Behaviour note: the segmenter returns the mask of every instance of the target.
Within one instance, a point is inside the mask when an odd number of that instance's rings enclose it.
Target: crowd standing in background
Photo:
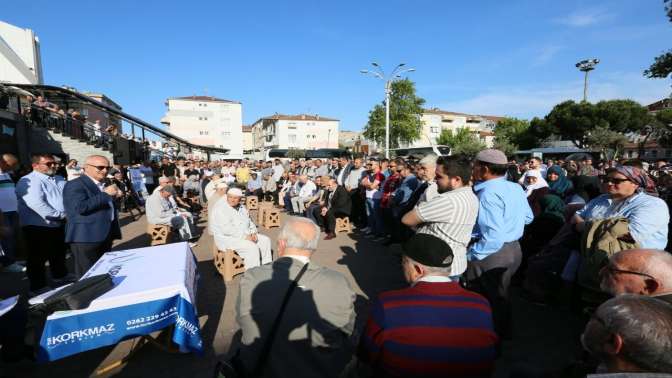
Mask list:
[[[173,227],[184,241],[196,242],[199,236],[192,225],[207,205],[209,229],[219,250],[234,249],[244,258],[247,271],[241,281],[237,315],[243,334],[239,357],[247,370],[263,376],[338,376],[342,370],[356,370],[378,376],[489,376],[500,351],[498,345],[512,336],[511,287],[516,286],[527,300],[552,304],[566,299],[585,320],[584,344],[586,372],[672,372],[672,259],[669,253],[669,211],[672,167],[662,160],[650,165],[638,160],[593,162],[589,155],[570,161],[533,158],[521,163],[507,158],[502,151],[487,148],[472,158],[456,156],[384,159],[360,157],[353,158],[212,161],[167,158],[129,166],[113,165],[103,156],[89,156],[84,162],[60,161],[45,153],[32,156],[32,172],[20,176],[17,158],[7,153],[0,158],[1,261],[4,274],[21,274],[26,268],[32,294],[48,290],[46,261],[53,284],[77,280],[121,235],[118,212],[122,211],[146,211],[148,223]],[[371,297],[370,314],[361,338],[354,326],[354,292],[342,274],[314,264],[310,258],[318,249],[319,239],[339,241],[334,229],[338,218],[348,218],[358,235],[389,246],[399,243],[402,251],[400,267],[410,287]],[[316,331],[294,335],[313,343],[276,343],[269,353],[264,346],[286,287],[271,285],[276,278],[292,279],[302,279],[279,327],[289,332],[295,324],[309,324]],[[288,214],[277,242],[277,257],[273,262],[271,239],[260,233],[244,204],[243,196],[256,196]],[[19,228],[28,244],[25,268],[15,261]],[[68,252],[74,260],[75,272],[68,272],[64,264]],[[301,305],[301,299],[310,293],[315,301],[310,309]],[[259,367],[260,354],[268,364]]]

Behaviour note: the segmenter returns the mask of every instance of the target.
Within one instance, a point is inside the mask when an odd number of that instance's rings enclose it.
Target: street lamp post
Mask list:
[[[583,60],[579,62],[575,65],[580,71],[584,72],[584,88],[583,101],[586,102],[587,100],[587,95],[588,73],[593,70],[594,70],[596,65],[600,62],[599,59],[586,59],[588,60]]]
[[[390,123],[390,100],[392,92],[391,86],[394,81],[402,77],[401,74],[415,71],[415,68],[403,68],[406,63],[401,63],[397,65],[390,75],[386,77],[384,72],[378,63],[372,61],[371,65],[376,69],[372,71],[368,70],[361,70],[360,72],[364,74],[369,74],[384,81],[385,83],[385,108],[386,112],[385,125],[385,157],[389,160],[389,145]]]

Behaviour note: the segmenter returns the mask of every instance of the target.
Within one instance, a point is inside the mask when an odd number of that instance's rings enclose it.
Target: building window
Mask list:
[[[430,127],[431,134],[432,133],[436,134],[439,133],[439,128],[437,127]]]
[[[288,143],[291,145],[295,145],[296,143],[297,136],[295,134],[292,134],[288,135]]]
[[[199,134],[202,135],[209,135],[209,131],[200,131]]]

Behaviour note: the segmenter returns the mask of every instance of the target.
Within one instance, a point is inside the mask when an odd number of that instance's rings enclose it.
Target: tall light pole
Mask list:
[[[596,65],[600,62],[599,59],[586,59],[588,60],[583,60],[579,62],[575,65],[580,71],[584,72],[584,90],[583,101],[586,102],[587,100],[587,93],[588,73],[593,70],[594,70]]]
[[[389,160],[389,144],[390,122],[390,99],[392,91],[391,85],[396,80],[401,78],[403,73],[410,72],[414,72],[415,68],[404,68],[405,63],[401,63],[397,65],[390,75],[386,77],[384,72],[377,62],[372,62],[371,64],[374,68],[374,70],[361,70],[360,73],[371,75],[384,81],[385,83],[385,101],[386,109],[385,132],[385,157]]]

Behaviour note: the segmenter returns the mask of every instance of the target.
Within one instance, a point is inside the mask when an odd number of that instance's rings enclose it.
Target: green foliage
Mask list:
[[[616,159],[627,141],[627,138],[622,133],[616,132],[604,127],[600,126],[591,131],[590,135],[586,138],[591,148],[600,150],[604,156],[605,156],[609,159]]]
[[[448,129],[443,129],[437,140],[437,144],[442,145],[446,145],[451,147],[451,154],[456,155],[464,155],[469,157],[473,157],[480,151],[487,147],[480,141],[477,136],[467,128],[459,128],[454,134]]]
[[[672,148],[672,109],[663,109],[665,110],[658,111],[650,124],[651,128],[651,137],[655,138],[661,146],[668,148]]]
[[[426,101],[416,95],[415,84],[407,78],[402,80],[394,81],[391,85],[392,91],[390,105],[390,148],[397,148],[401,143],[406,144],[411,143],[421,137],[422,123],[420,118],[423,112],[423,105]],[[385,142],[385,103],[376,105],[370,112],[368,122],[364,129],[363,136],[370,140],[374,140],[379,146],[384,146]]]
[[[655,58],[654,62],[648,69],[644,71],[644,76],[651,78],[666,78],[672,75],[672,50],[668,50],[668,51],[662,54]],[[665,8],[666,13],[670,22],[672,22],[672,0],[664,0]]]
[[[292,159],[301,158],[305,158],[305,150],[301,149],[289,149],[287,153],[287,157]]]
[[[602,101],[595,104],[587,102],[576,103],[570,100],[555,106],[549,114],[545,117],[544,122],[538,121],[534,126],[533,133],[558,135],[563,139],[572,141],[578,148],[590,147],[589,135],[592,131],[600,127],[617,133],[640,132],[651,120],[646,108],[631,100],[616,100]]]
[[[513,149],[514,152],[519,149],[528,149],[536,147],[541,143],[540,139],[544,139],[548,136],[540,136],[540,133],[531,132],[531,122],[515,118],[506,118],[498,122],[498,123],[494,130],[495,136],[495,145],[499,146],[498,149],[504,151]]]

